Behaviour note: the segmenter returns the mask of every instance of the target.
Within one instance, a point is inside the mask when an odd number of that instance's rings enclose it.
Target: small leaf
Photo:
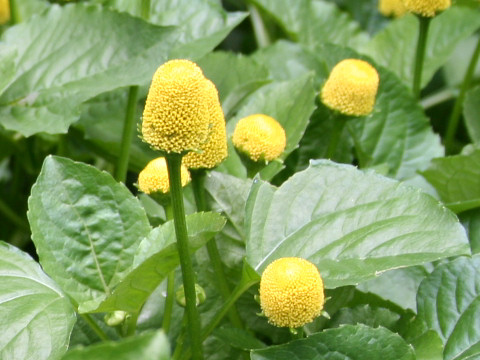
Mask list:
[[[254,350],[251,356],[251,360],[295,360],[312,359],[377,360],[412,360],[416,358],[413,350],[400,336],[380,327],[375,329],[362,325],[347,325],[339,328],[329,329],[322,332],[311,335],[307,338],[290,342],[284,345],[272,346],[266,349]]]
[[[438,259],[470,252],[465,232],[455,215],[430,196],[370,171],[363,172],[350,165],[341,165],[325,160],[312,162],[309,168],[294,175],[279,188],[258,180],[254,181],[247,204],[246,215],[247,260],[260,274],[270,262],[281,257],[294,256],[305,258],[317,265],[327,287],[350,285],[372,278],[389,269],[420,264]]]
[[[166,335],[161,331],[149,332],[123,339],[117,342],[110,341],[85,347],[72,348],[61,360],[82,360],[86,359],[91,360],[136,360],[140,359],[145,360],[170,360],[170,347]]]
[[[474,208],[480,207],[480,148],[475,148],[466,153],[442,158],[433,159],[430,167],[421,173],[435,188],[441,199],[447,207],[456,212],[460,212]]]
[[[453,359],[457,360],[478,358],[480,354],[480,257],[476,256],[472,258],[461,257],[437,267],[428,278],[421,283],[417,297],[418,319],[424,322],[429,330],[434,330],[441,338],[444,344],[443,359],[448,360]]]
[[[45,161],[29,200],[28,218],[32,229],[32,236],[42,265],[45,270],[77,304],[105,297],[110,294],[113,287],[127,275],[131,268],[135,252],[140,242],[151,230],[146,214],[140,203],[125,186],[116,182],[110,175],[91,166],[60,157],[48,156]]]
[[[56,283],[49,278],[42,270],[38,263],[25,253],[6,243],[0,242],[0,320],[0,359],[5,360],[50,360],[59,359],[67,349],[72,329],[75,322],[75,313],[69,300],[62,292]]]

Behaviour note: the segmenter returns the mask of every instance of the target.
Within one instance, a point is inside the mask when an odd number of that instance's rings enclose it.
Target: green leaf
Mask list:
[[[222,326],[214,331],[213,336],[214,336],[233,347],[242,350],[248,350],[264,348],[267,346],[255,337],[249,332],[245,330],[228,326]]]
[[[454,6],[432,19],[429,29],[422,76],[422,88],[430,81],[434,74],[448,59],[455,49],[458,42],[469,37],[480,27],[480,20],[479,11],[467,8]],[[411,87],[413,79],[416,43],[418,35],[418,20],[412,15],[407,15],[393,21],[381,31],[377,33],[368,45],[362,51],[372,57],[378,63],[388,68],[395,73]]]
[[[156,228],[140,243],[133,262],[134,268],[123,280],[119,282],[108,297],[100,303],[96,300],[86,303],[79,307],[79,312],[103,312],[120,310],[138,313],[146,300],[171,271],[175,269],[180,263],[175,241],[175,233],[173,221],[170,221]],[[186,217],[190,248],[192,253],[201,247],[218,232],[224,227],[225,219],[217,213],[195,213]]]
[[[283,168],[283,161],[291,152],[297,148],[308,124],[309,119],[315,108],[314,102],[316,95],[313,85],[313,80],[309,74],[298,79],[282,82],[275,82],[264,86],[250,96],[243,106],[239,110],[238,114],[235,118],[228,122],[227,127],[232,135],[235,126],[240,118],[253,114],[260,113],[268,115],[276,119],[285,129],[287,140],[286,148],[280,157],[274,161],[269,163],[261,172],[262,179],[270,179]]]
[[[297,41],[312,48],[319,44],[328,42],[356,48],[360,47],[368,38],[366,34],[362,32],[360,26],[345,13],[339,10],[337,6],[329,2],[323,1],[301,0],[297,1],[279,0],[254,0],[254,2],[273,17],[292,40]]]
[[[373,307],[368,304],[364,304],[341,309],[332,317],[328,327],[338,327],[342,325],[348,324],[352,325],[361,324],[376,328],[380,326],[393,330],[400,318],[400,314],[394,312],[388,309],[380,307]]]
[[[101,299],[110,294],[114,286],[126,276],[131,269],[135,252],[140,242],[151,230],[147,217],[140,203],[125,186],[116,182],[110,175],[91,166],[60,157],[48,156],[45,161],[36,183],[33,187],[29,202],[28,216],[32,231],[32,236],[42,265],[45,270],[77,304],[97,299]]]
[[[430,196],[420,191],[379,175],[371,171],[363,172],[350,165],[340,165],[326,160],[313,161],[308,169],[294,175],[280,187],[276,188],[265,182],[255,180],[247,203],[246,214],[247,260],[260,274],[270,262],[281,257],[294,256],[305,258],[317,265],[327,287],[350,285],[372,278],[389,269],[420,264],[438,259],[470,252],[465,232],[455,215]]]
[[[93,360],[136,360],[140,359],[145,360],[170,360],[170,347],[166,335],[161,331],[144,333],[115,342],[111,341],[93,345],[88,347],[80,347],[71,349],[61,360],[82,360],[86,359]]]
[[[480,253],[480,208],[476,208],[478,209],[473,209],[468,211],[462,212],[459,217],[467,231],[473,255]]]
[[[436,331],[444,343],[443,359],[448,360],[453,359],[457,360],[478,358],[480,354],[480,257],[476,256],[472,258],[461,257],[437,267],[428,278],[421,283],[417,296],[418,318],[426,324],[427,329]]]
[[[0,359],[5,360],[50,360],[59,359],[67,349],[72,329],[75,322],[75,315],[72,305],[55,282],[50,279],[42,270],[38,263],[33,260],[29,255],[6,243],[0,241],[0,317],[3,321],[0,321]]]
[[[441,199],[447,207],[456,212],[460,212],[474,208],[480,207],[480,147],[467,152],[469,153],[433,159],[429,168],[421,173],[435,188]]]
[[[41,132],[52,133],[65,133],[71,123],[79,118],[79,105],[84,101],[101,93],[129,85],[141,85],[149,82],[153,73],[160,63],[166,60],[176,36],[173,29],[154,26],[126,14],[110,11],[102,7],[80,4],[61,6],[51,6],[47,12],[32,18],[27,22],[12,27],[3,34],[0,50],[0,62],[3,62],[3,48],[16,51],[15,66],[16,72],[6,88],[0,96],[0,112],[1,124],[8,129],[17,131],[26,136]],[[0,78],[7,76],[1,71]]]
[[[473,142],[480,143],[480,100],[480,86],[476,86],[468,91],[466,94],[463,106],[465,107],[463,111],[465,120],[465,124],[467,128],[469,135]]]
[[[416,357],[417,360],[443,360],[443,345],[442,341],[436,332],[432,331],[427,331],[421,336],[415,339],[412,343],[415,349]]]
[[[360,360],[412,360],[416,358],[413,350],[399,335],[395,334],[384,328],[378,328],[374,329],[363,325],[347,325],[339,328],[326,330],[322,332],[311,335],[305,339],[293,341],[285,345],[273,346],[266,349],[252,351],[251,360],[301,360],[305,359]]]

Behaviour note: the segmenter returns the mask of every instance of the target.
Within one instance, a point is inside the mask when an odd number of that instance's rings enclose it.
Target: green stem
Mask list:
[[[464,77],[461,87],[449,120],[444,140],[444,142],[447,153],[451,153],[453,145],[455,135],[458,127],[460,116],[462,109],[466,93],[469,88],[470,84],[472,80],[475,69],[480,56],[480,37],[479,35],[477,45],[472,56]]]
[[[201,327],[200,319],[196,305],[195,279],[192,262],[189,252],[188,239],[183,198],[183,192],[181,180],[181,171],[182,155],[171,153],[166,156],[167,165],[169,176],[170,191],[171,195],[175,230],[177,241],[177,247],[179,255],[185,295],[189,335],[194,359],[203,359],[202,343],[200,335]]]
[[[135,120],[136,109],[138,90],[138,86],[131,86],[129,89],[127,107],[125,115],[121,146],[120,150],[120,154],[117,160],[115,172],[115,178],[117,181],[125,183],[128,167],[131,143],[133,134],[135,130],[136,121]]]
[[[414,74],[413,83],[413,93],[416,98],[420,97],[422,74],[426,46],[428,31],[429,26],[431,18],[428,17],[418,16],[419,22],[419,31],[416,51],[415,60]]]
[[[29,232],[30,230],[29,224],[22,218],[18,215],[1,199],[0,200],[0,212],[14,224],[19,227],[23,229],[25,231]]]
[[[219,291],[224,300],[226,300],[231,296],[231,291],[226,277],[224,268],[217,245],[215,238],[211,238],[206,245],[208,254],[215,274],[217,279],[216,283]],[[198,211],[209,211],[205,198],[205,191],[204,184],[206,172],[203,169],[198,171],[192,171],[192,183],[197,210]],[[229,310],[228,315],[230,320],[233,325],[238,328],[243,328],[243,323],[239,315],[235,306],[234,306]]]
[[[327,159],[332,159],[334,156],[344,128],[347,121],[349,117],[345,115],[341,114],[339,116],[334,119],[334,124],[331,135],[329,144],[327,149],[326,156]]]
[[[150,0],[142,0],[141,7],[141,16],[144,20],[148,21],[150,16]]]
[[[21,18],[19,13],[17,4],[17,0],[10,0],[10,21],[11,25],[17,24],[21,22]]]
[[[127,327],[126,336],[131,336],[135,335],[139,314],[138,312],[136,313],[131,313],[128,318],[127,321]]]
[[[179,336],[177,337],[175,350],[172,356],[172,360],[177,360],[180,358],[183,348],[183,346],[185,338],[185,330],[187,322],[186,321],[186,317],[184,312],[182,319],[182,324]]]
[[[254,35],[257,43],[258,48],[262,48],[266,47],[271,44],[271,41],[268,32],[259,12],[257,8],[251,4],[247,4],[247,8],[250,14],[250,18],[252,23]]]
[[[171,271],[167,277],[167,289],[162,326],[162,328],[166,334],[169,331],[172,317],[173,308],[175,297],[175,271]],[[172,205],[166,205],[165,207],[166,219],[169,220],[173,219]]]
[[[292,333],[292,337],[294,340],[299,339],[303,339],[305,335],[305,332],[303,327],[298,327],[300,328],[293,329],[295,330],[290,333]]]
[[[92,318],[89,314],[80,314],[80,315],[90,327],[97,335],[102,341],[107,341],[111,339],[107,336],[107,335],[98,325]]]

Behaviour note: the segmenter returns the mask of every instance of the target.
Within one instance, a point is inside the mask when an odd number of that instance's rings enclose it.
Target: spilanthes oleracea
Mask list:
[[[10,7],[9,0],[0,0],[0,25],[2,25],[6,23],[10,20]]]
[[[315,265],[305,259],[294,257],[287,257],[278,259],[269,264],[262,274],[260,284],[260,302],[263,312],[272,324],[279,327],[286,327],[295,328],[300,327],[312,321],[321,314],[324,303],[324,290],[323,281]]]
[[[212,128],[209,136],[207,140],[201,147],[201,151],[188,153],[183,159],[183,164],[189,168],[194,169],[207,168],[209,169],[214,167],[221,163],[228,155],[225,118],[218,96],[218,93],[215,86],[211,81],[207,79],[207,86],[211,88],[208,92],[211,97],[208,102],[209,106],[210,116],[212,123]]]
[[[160,193],[167,194],[170,189],[168,171],[166,161],[164,157],[159,157],[149,162],[143,170],[139,173],[138,182],[138,186],[139,190],[147,194]],[[182,186],[187,185],[191,179],[188,169],[182,164],[181,171],[181,178]]]
[[[155,149],[167,152],[180,153],[201,149],[208,137],[212,126],[209,105],[214,89],[208,85],[201,69],[194,63],[188,60],[178,59],[168,61],[159,67],[153,77],[147,97],[143,114],[142,127],[143,139]]]
[[[326,106],[343,114],[353,116],[361,116],[368,115],[372,111],[374,106],[379,83],[379,76],[375,68],[367,62],[359,59],[346,59],[339,62],[332,70],[321,91],[320,97],[322,101]]]
[[[241,152],[247,155],[252,161],[271,161],[279,157],[285,149],[286,145],[286,133],[282,126],[273,118],[264,114],[254,114],[240,119],[235,128],[232,139],[234,146]]]
[[[404,5],[407,11],[426,17],[433,17],[439,12],[445,10],[451,6],[451,0],[403,0]]]
[[[378,9],[381,14],[387,17],[388,17],[392,16],[397,18],[403,16],[407,11],[403,2],[403,0],[379,0],[378,5]]]

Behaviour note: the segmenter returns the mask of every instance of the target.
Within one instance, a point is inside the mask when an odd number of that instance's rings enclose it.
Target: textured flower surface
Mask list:
[[[0,0],[0,25],[7,23],[10,19],[10,9],[9,0]]]
[[[164,157],[159,157],[149,162],[145,168],[140,172],[138,180],[138,186],[139,190],[147,194],[158,193],[156,192],[164,193],[168,193],[170,188],[169,183],[168,171],[166,161]],[[191,179],[188,169],[182,164],[181,169],[181,178],[182,186],[187,185]]]
[[[246,154],[254,161],[264,160],[271,161],[279,157],[283,152],[286,146],[286,136],[285,131],[281,125],[273,118],[267,115],[261,114],[254,114],[240,119],[235,128],[232,140],[235,147],[241,152]]]
[[[358,116],[368,115],[373,110],[379,83],[379,76],[375,68],[365,61],[357,59],[346,59],[339,62],[332,70],[321,91],[321,101],[328,107],[339,112],[347,115]]]
[[[267,266],[262,275],[260,285],[260,300],[262,309],[267,318],[274,326],[296,328],[313,321],[316,317],[320,315],[324,304],[324,288],[322,279],[315,265],[305,259],[293,257],[277,259]]]
[[[194,63],[188,60],[178,59],[169,61],[159,67],[153,77],[147,97],[143,114],[142,129],[143,139],[155,149],[169,152],[180,153],[188,151],[201,149],[208,137],[212,126],[211,122],[209,105],[213,96],[216,96],[216,90],[209,86],[200,68]]]
[[[403,2],[407,11],[427,17],[434,17],[437,12],[445,10],[451,6],[451,0],[403,0]]]
[[[403,2],[403,0],[379,0],[378,5],[378,9],[380,13],[387,17],[391,16],[396,17],[400,17],[404,15],[407,11]]]
[[[224,114],[218,97],[218,93],[214,84],[210,80],[206,80],[209,87],[211,88],[208,92],[211,97],[209,100],[210,115],[212,123],[212,128],[209,136],[206,142],[202,146],[201,151],[188,153],[183,159],[183,164],[189,168],[197,169],[202,168],[213,168],[222,162],[228,156],[227,144],[226,127]]]

